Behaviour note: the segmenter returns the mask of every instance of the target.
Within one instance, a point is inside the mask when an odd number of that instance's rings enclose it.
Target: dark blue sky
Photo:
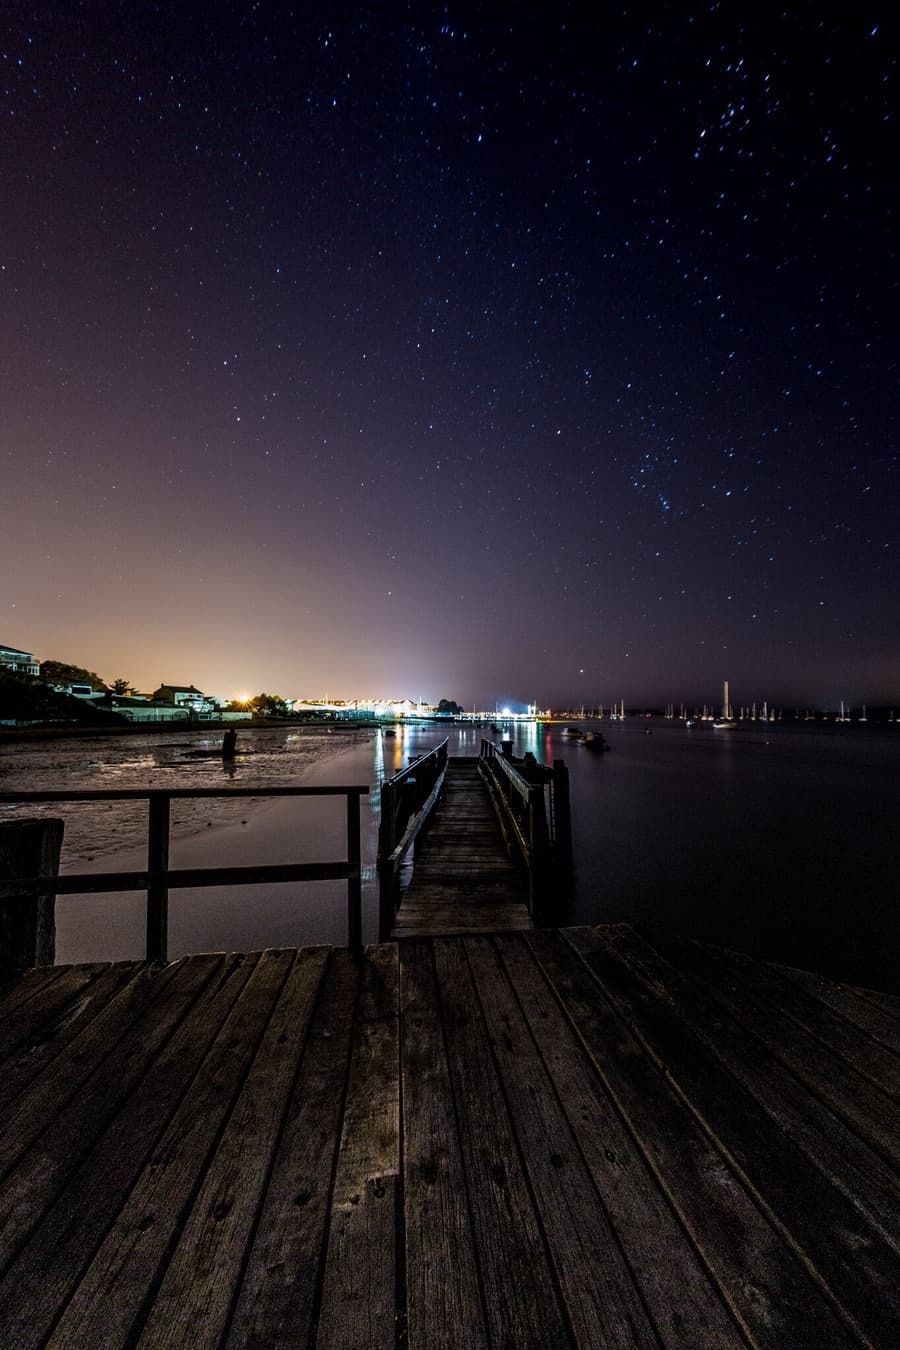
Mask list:
[[[3,45],[0,232],[2,479],[0,640],[143,685],[188,681],[227,696],[244,690],[551,703],[706,699],[729,677],[734,701],[900,702],[897,410],[897,31],[887,6],[849,6],[832,19],[822,5],[549,6],[395,4],[14,5]]]

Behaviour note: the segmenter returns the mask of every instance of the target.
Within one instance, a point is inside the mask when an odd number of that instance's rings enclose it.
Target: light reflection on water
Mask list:
[[[627,922],[657,926],[856,983],[900,992],[900,910],[895,901],[900,870],[900,730],[744,724],[726,733],[654,719],[649,725],[635,719],[602,727],[613,750],[599,756],[562,737],[561,727],[521,723],[508,732],[518,756],[529,750],[542,762],[561,757],[570,765],[575,863],[571,904],[559,913],[559,922]],[[364,936],[374,941],[378,915],[374,870],[381,782],[449,733],[451,754],[477,754],[486,729],[423,725],[383,732],[240,732],[234,783],[366,783],[371,791],[363,800]],[[344,799],[175,803],[172,860],[178,866],[239,865],[345,857]],[[0,783],[4,787],[213,786],[227,781],[216,739],[198,736],[87,739],[0,747]],[[171,893],[171,951],[238,949],[346,939],[346,888],[339,882]],[[59,899],[59,960],[116,958],[142,954],[143,896]],[[100,868],[144,867],[146,807],[104,806],[67,810],[65,869]]]

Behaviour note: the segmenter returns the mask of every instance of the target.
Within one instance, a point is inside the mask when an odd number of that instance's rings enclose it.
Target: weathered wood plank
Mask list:
[[[288,973],[266,1030],[206,1173],[150,1311],[139,1344],[180,1350],[185,1344],[218,1345],[226,1330],[231,1304],[240,1278],[251,1229],[260,1205],[273,1154],[328,957],[327,947],[301,949]]]
[[[497,929],[489,922],[481,922],[476,917],[469,921],[464,916],[455,922],[435,923],[424,922],[420,925],[410,923],[395,931],[395,935],[398,940],[440,935],[445,936],[455,936],[492,934]],[[531,925],[507,923],[503,925],[503,931],[527,931]]]
[[[869,1035],[862,1032],[843,1016],[835,1017],[833,1010],[767,965],[735,952],[712,948],[704,942],[703,949],[739,978],[743,987],[749,989],[764,1005],[777,1009],[779,1021],[785,1014],[854,1070],[853,1083],[857,1072],[866,1076],[876,1088],[900,1102],[900,1058],[883,1047]]]
[[[500,1078],[512,1113],[513,1125],[548,1243],[550,1256],[578,1345],[657,1347],[657,1338],[575,1138],[489,938],[469,938],[464,943]]]
[[[235,1350],[276,1350],[308,1345],[324,1258],[326,1225],[331,1201],[332,1178],[339,1143],[360,964],[348,951],[334,951],[310,1030],[248,1260],[227,1342]]]
[[[519,888],[505,883],[470,884],[465,881],[451,882],[440,881],[429,885],[427,894],[417,893],[405,902],[404,908],[424,910],[436,906],[451,905],[458,899],[472,905],[499,905],[521,913],[525,912],[521,901]]]
[[[405,916],[403,923],[396,926],[394,932],[395,937],[415,937],[463,935],[467,933],[492,933],[498,931],[520,931],[530,929],[533,924],[520,915],[498,914],[491,908],[479,909],[463,905],[442,911],[422,912]]]
[[[900,1193],[895,1172],[838,1117],[823,1108],[819,1100],[763,1044],[707,992],[704,961],[691,969],[691,954],[672,946],[668,935],[629,931],[615,934],[616,950],[629,954],[670,995],[680,1013],[734,1077],[742,1083],[778,1125],[796,1143],[869,1222],[900,1249]]]
[[[29,1039],[5,1061],[17,1095],[2,1119],[21,1121],[33,1136],[0,1185],[0,1343],[58,1350],[192,1342],[237,1346],[564,1346],[611,1341],[623,1345],[656,1335],[663,1345],[797,1345],[894,1344],[900,1321],[900,1192],[889,1164],[784,1056],[774,1031],[782,1017],[798,1049],[810,1040],[819,1064],[838,1063],[832,1095],[860,1081],[859,1115],[886,1096],[875,1079],[892,1066],[890,1009],[854,990],[817,990],[799,973],[763,970],[690,943],[683,965],[675,942],[620,927],[596,934],[529,931],[486,939],[418,941],[395,948],[301,956],[266,954],[267,977],[237,958],[199,958],[164,972],[151,997],[116,988],[115,968],[94,968],[80,989],[42,977],[16,1007],[31,1020]],[[291,992],[304,964],[328,961],[321,985]]]
[[[136,1083],[213,969],[219,958],[192,958],[131,980],[92,1021],[85,1035],[69,1043],[23,1097],[15,1100],[0,1118],[0,1171],[8,1174],[0,1194],[0,1268],[9,1257],[4,1238],[10,1213],[33,1212],[39,1200],[48,1202],[59,1179],[71,1170],[101,1131],[120,1097]]]
[[[396,1239],[399,1210],[400,1131],[399,1110],[399,978],[397,949],[393,945],[365,949],[360,994],[356,1017],[343,1125],[335,1176],[316,1346],[328,1350],[349,1350],[353,1347],[394,1347],[397,1334],[397,1318],[402,1314],[396,1303],[397,1263]]]
[[[519,906],[501,895],[497,897],[470,898],[466,896],[460,897],[443,897],[432,902],[419,902],[409,906],[404,916],[404,920],[426,920],[430,918],[436,921],[452,921],[454,913],[458,910],[475,919],[478,915],[491,916],[499,920],[509,919],[513,927],[530,926],[526,921]],[[492,931],[502,931],[499,924]]]
[[[572,1344],[571,1329],[560,1302],[504,1097],[501,1091],[463,944],[459,941],[436,939],[433,946],[444,1033],[471,1204],[471,1216],[491,1344],[553,1350]]]
[[[609,1097],[574,1028],[563,1013],[531,951],[521,938],[497,937],[495,945],[582,1154],[663,1346],[679,1350],[686,1346],[746,1346],[721,1290],[715,1285]],[[672,1297],[673,1287],[679,1291],[677,1303]]]
[[[689,965],[710,992],[780,1060],[809,1089],[823,1100],[900,1173],[900,1106],[838,1053],[834,1053],[816,1036],[809,1033],[766,992],[767,971],[758,983],[753,971],[729,960],[727,954],[681,941],[677,946],[680,965],[685,970]],[[672,939],[660,934],[659,941],[672,948]],[[870,1042],[871,1051],[878,1054],[879,1048]],[[888,1060],[888,1052],[879,1052]]]
[[[454,1103],[446,1058],[430,944],[405,942],[401,948],[402,1087],[407,1306],[407,1342],[411,1350],[480,1350],[488,1344],[476,1265],[464,1167],[456,1126]]]
[[[188,1215],[221,1130],[244,1079],[293,960],[293,952],[264,951],[233,1002],[191,1084],[139,1174],[80,1281],[49,1344],[60,1350],[72,1345],[113,1347],[133,1345],[148,1310],[152,1293],[164,1275],[167,1258]]]
[[[141,974],[141,962],[125,962],[96,967],[97,977],[78,993],[64,1001],[51,1018],[40,1020],[39,1029],[28,1044],[22,1045],[8,1057],[0,1070],[0,1111],[5,1110],[17,1095],[51,1063],[73,1039],[87,1032],[91,1021],[124,986]],[[52,992],[57,994],[57,985]]]
[[[193,1077],[208,1048],[255,965],[257,957],[226,957],[140,1084],[70,1180],[0,1284],[0,1300],[7,1329],[19,1349],[44,1346],[49,1333],[71,1299],[91,1255],[97,1249]],[[70,1345],[81,1343],[79,1300],[67,1312],[59,1337]],[[87,1344],[99,1343],[86,1336]]]
[[[732,1167],[703,1128],[688,1105],[673,1089],[663,1068],[647,1054],[626,1023],[615,1012],[589,970],[562,935],[547,930],[528,933],[524,939],[541,964],[647,1162],[752,1343],[768,1350],[783,1350],[787,1346],[857,1346],[858,1338],[841,1322],[793,1248],[788,1246],[742,1185],[738,1171]]]
[[[873,1240],[872,1230],[844,1194],[836,1190],[803,1151],[777,1127],[751,1093],[728,1074],[684,1021],[667,993],[614,950],[615,931],[593,932],[575,928],[569,936],[620,1011],[638,1028],[641,1040],[658,1061],[753,1190],[755,1198],[773,1215],[794,1248],[817,1273],[823,1291],[836,1301],[855,1330],[878,1344],[892,1342],[900,1322],[900,1255],[884,1241]]]
[[[4,1019],[34,996],[43,994],[51,984],[72,968],[67,965],[33,968],[21,972],[5,973],[0,970],[0,1019]]]
[[[865,999],[878,1007],[889,1016],[900,1020],[900,996],[875,990],[860,988],[855,988],[854,992],[860,997]]]
[[[0,1269],[5,1268],[101,1133],[120,1104],[140,1080],[155,1055],[164,1044],[212,973],[212,960],[185,963],[166,980],[166,971],[156,975],[162,989],[132,1028],[125,1042],[116,1044],[61,1112],[41,1132],[39,1128],[33,1145],[20,1156],[0,1187]],[[24,1109],[43,1094],[36,1090],[23,1098]],[[45,1077],[53,1075],[56,1060]]]
[[[6,1061],[23,1044],[32,1043],[40,1038],[41,1029],[54,1021],[68,1004],[74,1001],[97,977],[106,966],[79,965],[68,968],[55,979],[41,983],[41,998],[30,998],[0,1020],[0,1061]]]
[[[884,1002],[889,996],[869,997],[866,992],[830,981],[823,976],[778,965],[769,966],[783,977],[795,983],[833,1012],[845,1019],[896,1054],[900,1054],[900,1000],[894,1000],[897,1006],[893,1008]]]

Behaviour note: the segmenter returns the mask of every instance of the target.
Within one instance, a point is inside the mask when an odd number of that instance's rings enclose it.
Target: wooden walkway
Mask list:
[[[326,948],[191,957],[152,973],[139,964],[67,967],[29,973],[0,1000],[0,1342],[5,1347],[325,1347],[457,1350],[461,1347],[816,1347],[900,1344],[900,999],[856,991],[670,937],[614,927],[406,941],[367,949],[361,957]]]
[[[528,907],[528,883],[525,869],[509,857],[487,787],[478,771],[478,758],[449,758],[444,793],[417,851],[411,884],[403,894],[392,934],[397,937],[506,931],[532,928]]]

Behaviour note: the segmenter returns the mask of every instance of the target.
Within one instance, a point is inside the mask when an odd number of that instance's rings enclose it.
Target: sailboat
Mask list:
[[[717,729],[722,729],[733,728],[735,724],[733,718],[729,695],[729,683],[726,679],[723,683],[723,695],[722,714],[720,720],[713,720],[713,727]]]
[[[845,715],[844,703],[842,699],[840,702],[840,714],[835,720],[839,723],[845,723],[850,721],[849,716]]]

